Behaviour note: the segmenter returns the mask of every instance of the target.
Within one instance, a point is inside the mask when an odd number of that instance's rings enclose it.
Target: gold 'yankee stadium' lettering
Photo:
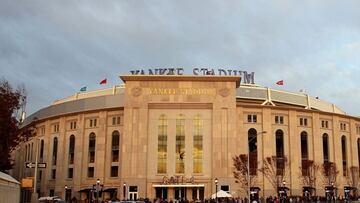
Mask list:
[[[214,94],[216,93],[215,89],[209,88],[150,88],[149,90],[149,94],[152,95],[209,95]]]

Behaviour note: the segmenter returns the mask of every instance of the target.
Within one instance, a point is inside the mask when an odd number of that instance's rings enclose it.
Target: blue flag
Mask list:
[[[82,92],[86,91],[87,87],[85,86],[81,88],[80,91]]]

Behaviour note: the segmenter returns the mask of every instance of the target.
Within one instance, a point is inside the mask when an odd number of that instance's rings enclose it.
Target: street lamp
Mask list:
[[[216,177],[214,180],[216,188],[216,193],[215,191],[216,199],[216,203],[219,202],[217,200],[217,196],[218,184],[218,180]]]
[[[99,202],[99,193],[100,179],[97,179],[96,184],[96,192],[97,196],[96,197],[96,201]]]
[[[66,184],[64,188],[65,188],[65,198],[64,198],[67,203],[67,192],[68,186]]]
[[[267,133],[267,131],[264,131],[257,133],[256,136],[250,138],[250,140],[248,137],[248,150],[247,163],[247,167],[248,183],[248,201],[249,203],[251,202],[250,198],[251,200],[251,186],[250,182],[251,184],[250,177],[250,144],[256,137],[257,139],[257,135],[259,135]]]
[[[123,185],[123,198],[125,201],[126,197],[126,182],[124,182]]]

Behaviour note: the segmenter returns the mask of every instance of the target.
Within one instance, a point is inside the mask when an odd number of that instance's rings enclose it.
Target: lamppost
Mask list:
[[[250,138],[250,140],[248,137],[248,148],[247,165],[248,185],[248,201],[249,203],[251,202],[250,198],[251,200],[251,188],[250,171],[250,144],[253,140],[257,138],[257,135],[259,135],[267,133],[267,131],[263,131],[258,133],[257,132],[256,136]]]
[[[37,133],[37,129],[38,130],[36,126],[38,119],[37,117],[34,117],[31,123],[33,125],[33,129],[35,132],[35,136],[34,134],[35,140],[35,162],[33,186],[33,194],[31,196],[31,202],[37,202],[38,200],[37,186],[37,182],[38,164],[38,156],[39,138]]]
[[[97,203],[99,202],[99,191],[100,183],[100,179],[97,179],[96,184],[96,192],[97,196],[96,194],[96,199]]]
[[[218,184],[218,179],[216,178],[214,179],[215,185],[216,189],[215,187],[216,191],[215,193],[216,197],[216,203],[218,202],[217,198]]]
[[[125,201],[126,197],[126,182],[124,182],[123,185],[123,198]]]
[[[337,202],[337,188],[334,186],[334,182],[331,182],[332,190],[333,198],[335,203]]]
[[[285,188],[286,183],[284,179],[282,183],[283,183],[283,200],[285,200],[286,197],[286,188]],[[284,201],[283,201],[284,202]]]
[[[67,192],[68,186],[66,184],[64,188],[65,188],[65,197],[64,195],[65,202],[68,202],[67,197]]]

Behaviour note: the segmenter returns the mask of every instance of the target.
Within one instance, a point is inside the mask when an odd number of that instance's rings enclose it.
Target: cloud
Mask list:
[[[110,86],[121,82],[118,78],[119,74],[127,73],[132,69],[152,67],[185,67],[190,74],[193,67],[239,67],[241,70],[256,71],[256,81],[262,85],[278,88],[273,83],[282,78],[286,81],[286,90],[295,91],[305,88],[311,94],[335,103],[341,108],[353,115],[360,115],[360,111],[356,102],[358,95],[356,90],[360,85],[358,78],[360,63],[359,59],[360,25],[359,1],[301,1],[297,2],[283,1],[179,1],[175,2],[165,1],[113,1],[101,2],[75,1],[37,1],[5,0],[0,3],[0,74],[15,84],[24,83],[29,92],[28,111],[33,112],[48,105],[54,100],[74,94],[81,87],[87,85],[89,89],[101,88],[96,84],[107,76]],[[347,98],[338,96],[351,89]]]

